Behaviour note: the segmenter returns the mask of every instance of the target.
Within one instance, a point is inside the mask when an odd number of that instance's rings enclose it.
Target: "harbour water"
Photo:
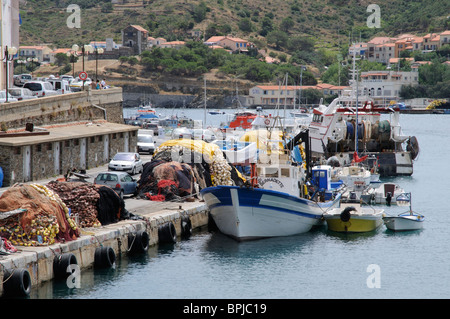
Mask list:
[[[450,232],[448,228],[450,217],[447,195],[450,177],[448,166],[450,155],[449,137],[450,133],[450,116],[425,114],[418,115],[401,114],[400,121],[404,135],[416,135],[421,148],[419,156],[415,162],[413,177],[390,178],[412,194],[412,209],[425,215],[424,230],[398,233],[387,230],[384,225],[372,233],[356,234],[339,234],[328,232],[325,226],[301,235],[267,239],[239,243],[217,232],[210,232],[206,229],[198,231],[188,240],[180,240],[174,245],[152,247],[145,255],[131,258],[124,255],[116,261],[115,268],[101,271],[90,269],[82,272],[80,288],[68,288],[65,283],[50,282],[32,290],[30,299],[375,299],[446,299],[450,297]],[[184,110],[186,116],[203,120],[203,110]],[[385,207],[388,214],[404,212],[409,207]],[[218,125],[225,117],[207,115],[212,125]],[[156,110],[163,115],[170,115],[173,110]]]

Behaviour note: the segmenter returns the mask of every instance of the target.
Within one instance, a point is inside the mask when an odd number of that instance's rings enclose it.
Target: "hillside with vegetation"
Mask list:
[[[302,65],[309,66],[303,73],[303,85],[314,84],[321,80],[335,85],[348,83],[348,68],[345,64],[350,42],[366,41],[375,36],[393,36],[403,33],[425,34],[450,29],[450,20],[447,15],[450,10],[450,2],[446,0],[425,1],[383,0],[376,1],[380,8],[381,28],[368,28],[367,19],[373,13],[366,8],[374,1],[364,0],[218,0],[125,0],[123,5],[112,4],[110,0],[28,0],[21,4],[22,25],[20,31],[20,45],[50,44],[55,47],[71,47],[73,43],[81,44],[113,38],[116,43],[121,43],[121,30],[129,24],[141,25],[154,37],[164,37],[167,41],[187,40],[187,46],[181,50],[165,49],[154,50],[135,57],[124,57],[121,61],[124,72],[133,72],[138,64],[141,76],[166,73],[175,76],[198,77],[208,72],[217,72],[218,77],[239,78],[260,83],[277,81],[289,73],[289,84],[298,83]],[[231,34],[254,43],[258,49],[246,55],[228,55],[224,52],[207,50],[190,36],[193,30],[201,30],[204,40],[211,36]],[[71,13],[66,10],[70,4],[78,4],[81,9],[81,28],[68,28],[66,22]],[[277,59],[279,64],[271,65],[261,61],[264,54]],[[361,70],[379,67],[362,61]],[[344,67],[340,69],[338,61],[344,59]]]

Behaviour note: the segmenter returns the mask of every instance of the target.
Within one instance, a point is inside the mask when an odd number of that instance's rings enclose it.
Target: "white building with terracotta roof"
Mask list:
[[[377,104],[389,104],[390,101],[397,101],[399,98],[399,93],[402,86],[407,85],[418,85],[419,81],[419,76],[417,68],[410,72],[407,72],[390,70],[376,71],[362,72],[358,86],[360,95],[369,96],[374,99]]]
[[[343,91],[351,88],[347,86],[337,86],[324,83],[310,86],[289,86],[267,85],[260,85],[250,88],[248,97],[246,97],[247,105],[267,105],[276,106],[277,104],[291,106],[298,105],[298,99],[301,91],[309,89],[319,90],[325,95],[341,95]],[[302,104],[306,104],[307,101],[302,100]]]
[[[245,52],[247,51],[251,44],[246,40],[244,40],[240,38],[229,36],[213,36],[203,43],[209,46],[211,46],[217,45],[226,49],[227,48],[231,49],[234,53],[236,51]]]
[[[39,63],[48,62],[50,62],[52,49],[50,47],[42,45],[37,45],[39,46],[20,46],[19,49],[19,56],[22,58],[37,58]]]

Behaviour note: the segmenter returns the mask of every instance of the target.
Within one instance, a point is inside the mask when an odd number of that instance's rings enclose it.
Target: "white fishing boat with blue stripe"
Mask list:
[[[331,167],[313,169],[312,185],[307,186],[307,173],[304,166],[298,163],[293,163],[282,154],[278,157],[271,156],[263,161],[260,153],[259,162],[252,167],[252,181],[258,181],[242,187],[221,185],[202,189],[201,193],[210,211],[212,217],[219,230],[223,233],[239,241],[250,240],[272,237],[296,235],[310,231],[313,227],[323,224],[322,214],[331,208],[340,206],[340,194],[335,194],[331,189]]]

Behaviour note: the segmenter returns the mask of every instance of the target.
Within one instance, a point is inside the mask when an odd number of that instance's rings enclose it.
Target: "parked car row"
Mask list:
[[[85,87],[86,88],[91,85],[92,81],[89,77],[84,82],[78,78],[74,78],[68,75],[64,75],[60,77],[51,76],[47,78],[35,78],[34,80],[30,74],[21,74],[19,75],[14,75],[14,87],[9,88],[8,90],[12,96],[11,100],[8,95],[8,101],[22,100],[35,97],[40,97],[56,95],[80,91]],[[6,100],[6,94],[4,94],[4,100],[0,98],[0,103],[5,102]]]
[[[208,129],[190,129],[183,127],[180,128],[177,128],[172,131],[172,139],[181,139],[179,138],[189,139],[202,140],[209,143],[215,140],[216,140],[216,138],[215,133]]]

